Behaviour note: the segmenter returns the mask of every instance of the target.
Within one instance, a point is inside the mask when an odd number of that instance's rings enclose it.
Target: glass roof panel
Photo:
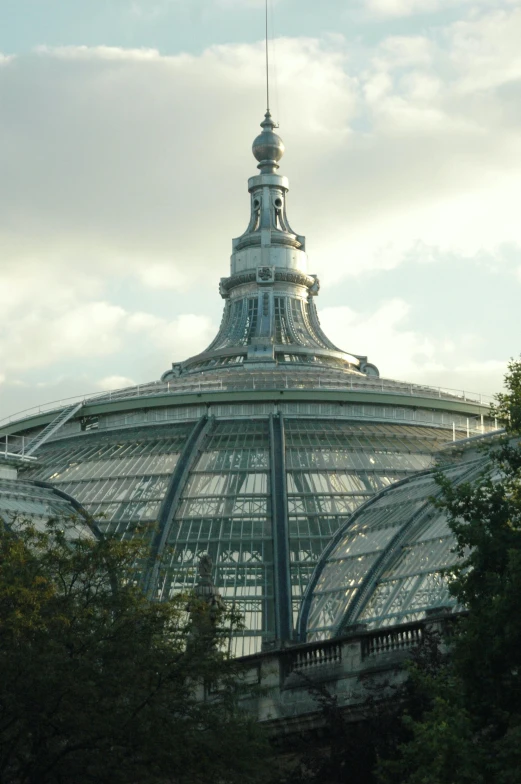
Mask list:
[[[329,636],[339,633],[346,624],[362,622],[372,627],[401,623],[412,617],[422,617],[429,608],[455,605],[449,592],[447,570],[456,563],[455,542],[444,513],[431,504],[430,498],[440,493],[433,471],[392,486],[359,509],[346,524],[345,531],[318,567],[309,597],[305,598],[303,613],[307,613],[307,639],[317,639],[327,630]],[[485,457],[475,456],[447,469],[447,473],[455,483],[471,480],[482,473],[487,463]],[[326,597],[329,626],[325,625],[324,598]],[[364,591],[359,600],[356,593],[364,586]]]

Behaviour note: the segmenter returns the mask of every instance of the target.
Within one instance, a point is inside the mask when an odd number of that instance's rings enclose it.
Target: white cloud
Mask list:
[[[136,382],[128,377],[116,375],[111,375],[98,380],[97,385],[100,389],[108,391],[130,387],[135,386]]]
[[[102,61],[130,62],[135,61],[140,62],[159,61],[162,59],[158,50],[153,48],[124,48],[101,45],[96,46],[76,45],[71,45],[52,47],[42,45],[35,48],[36,53],[53,59],[73,61],[89,61],[93,62]]]
[[[194,314],[181,314],[170,321],[145,312],[129,313],[119,306],[101,301],[94,301],[85,303],[78,302],[74,307],[57,313],[35,310],[17,319],[11,326],[4,324],[4,335],[0,349],[0,360],[7,371],[19,371],[50,366],[55,362],[92,357],[99,358],[116,354],[125,346],[138,352],[152,352],[163,358],[162,364],[169,362],[173,351],[178,359],[185,358],[204,349],[214,336],[217,327],[208,317]]]
[[[432,340],[413,331],[408,324],[409,305],[404,300],[394,299],[383,304],[367,316],[347,306],[325,308],[320,315],[321,323],[327,333],[336,344],[355,354],[367,354],[370,362],[378,364],[381,375],[385,377],[393,377],[409,380],[423,370],[442,368],[439,348]]]
[[[0,201],[0,237],[6,265],[11,260],[19,264],[37,256],[42,266],[67,265],[80,271],[86,262],[92,275],[134,275],[147,286],[184,287],[187,280],[194,284],[202,270],[209,270],[209,255],[218,260],[213,275],[225,273],[232,234],[240,233],[246,223],[246,200],[241,193],[247,176],[255,170],[248,147],[262,117],[254,86],[262,96],[263,58],[262,45],[215,46],[200,55],[160,56],[156,50],[125,50],[112,47],[63,47],[13,59],[1,72],[0,99],[11,107],[0,122],[3,143],[0,151],[3,185]],[[301,145],[338,129],[338,118],[353,110],[353,91],[342,67],[343,56],[314,41],[278,41],[280,82],[296,84],[294,95],[284,104],[290,115],[303,105]],[[303,100],[311,88],[313,99]],[[223,107],[235,106],[233,115]],[[235,140],[245,140],[241,148]]]
[[[0,360],[5,368],[16,371],[48,366],[55,362],[71,358],[96,357],[114,353],[121,345],[117,329],[125,314],[121,307],[104,302],[87,302],[70,309],[54,314],[36,309],[24,315],[19,315],[15,322],[5,327],[5,337],[0,348]]]
[[[409,17],[417,15],[438,13],[452,9],[468,6],[473,10],[477,10],[480,6],[489,7],[497,5],[502,0],[363,0],[364,7],[368,14],[377,18],[390,18]],[[507,7],[518,0],[504,0],[504,5]]]
[[[18,57],[0,57],[0,102],[10,109],[0,117],[2,188],[0,192],[0,292],[1,368],[10,383],[37,368],[42,378],[63,373],[60,363],[68,362],[90,387],[115,375],[140,380],[145,366],[158,376],[171,363],[203,349],[217,328],[199,300],[200,289],[227,273],[231,239],[246,228],[248,214],[247,178],[256,172],[249,144],[259,129],[263,91],[263,45],[212,46],[199,55],[163,56],[154,49],[63,47]],[[488,12],[475,4],[466,18],[427,34],[395,35],[366,47],[333,35],[322,39],[280,39],[276,41],[280,131],[288,149],[280,171],[290,177],[289,218],[296,231],[307,233],[311,272],[319,273],[326,291],[344,286],[344,301],[350,305],[349,277],[399,268],[406,260],[456,256],[469,264],[484,251],[501,268],[500,245],[521,246],[518,206],[521,199],[521,54],[521,8]],[[402,300],[366,315],[347,309],[323,317],[346,350],[367,354],[389,376],[478,372],[448,359],[436,336],[416,327]],[[386,13],[415,13],[429,6],[416,0],[375,0]],[[98,358],[103,367],[84,370],[82,362]],[[163,298],[167,290],[181,295],[166,307]],[[481,346],[467,347],[470,362],[478,357]],[[139,351],[139,368],[133,368],[128,356]],[[475,307],[462,296],[461,308]]]
[[[248,144],[257,130],[263,74],[261,45],[214,46],[200,55],[161,56],[157,51],[100,47],[65,47],[14,60],[2,71],[0,94],[12,107],[3,129],[4,200],[0,199],[0,241],[16,264],[36,255],[45,267],[67,264],[80,272],[87,265],[91,276],[131,276],[150,289],[188,290],[201,276],[225,274],[231,238],[246,226],[245,179],[255,171]],[[521,193],[521,144],[518,117],[509,116],[499,92],[521,72],[516,42],[521,35],[521,9],[509,13],[491,14],[450,26],[438,37],[391,35],[356,62],[343,39],[277,41],[281,131],[289,148],[282,169],[293,174],[289,216],[298,231],[308,231],[313,266],[325,277],[398,264],[418,240],[429,246],[462,248],[469,254],[504,241],[521,242],[521,233],[513,208]],[[467,225],[477,209],[487,213],[487,221],[475,221],[471,232]],[[338,265],[337,246],[351,264]]]
[[[151,289],[161,289],[182,290],[188,288],[191,281],[189,272],[174,266],[170,262],[156,261],[145,266],[141,266],[135,271],[142,284]]]
[[[435,51],[435,45],[430,39],[423,35],[393,35],[385,38],[379,47],[374,60],[382,65],[390,67],[425,66],[430,66],[433,62]]]
[[[264,8],[264,0],[212,0],[218,8],[228,9],[245,8]],[[277,0],[270,0],[275,5],[277,2]]]
[[[446,4],[443,0],[366,0],[365,6],[370,13],[380,17],[401,17],[421,13],[427,13],[439,10],[442,6]]]
[[[370,361],[378,365],[381,376],[456,390],[464,390],[492,395],[500,389],[506,370],[507,360],[462,360],[479,341],[475,334],[459,334],[452,340],[434,336],[428,336],[412,328],[409,316],[411,309],[408,303],[397,298],[384,303],[368,314],[356,311],[348,307],[330,307],[321,312],[321,324],[336,344],[356,354],[367,353]]]
[[[129,316],[126,325],[127,331],[132,335],[138,334],[166,358],[179,361],[204,350],[216,334],[216,325],[206,316],[194,314],[181,314],[170,321],[148,313],[138,312]]]
[[[130,17],[142,22],[148,23],[155,22],[162,17],[167,14],[172,7],[181,7],[186,4],[185,0],[141,0],[141,2],[134,0],[131,4],[128,12]],[[265,0],[191,0],[192,6],[197,2],[196,9],[203,17],[211,11],[234,11],[238,9],[263,9]],[[270,0],[270,4],[274,6],[280,2],[280,0]]]

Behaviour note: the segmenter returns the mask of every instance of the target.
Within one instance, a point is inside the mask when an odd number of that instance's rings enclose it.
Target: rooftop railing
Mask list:
[[[278,373],[257,375],[251,374],[240,379],[238,372],[232,372],[229,378],[204,379],[198,381],[194,379],[178,379],[174,381],[149,383],[102,393],[94,392],[68,398],[64,398],[22,410],[0,420],[0,427],[18,422],[30,417],[53,412],[77,402],[109,402],[133,398],[152,397],[160,395],[168,395],[177,396],[189,393],[232,391],[276,390],[293,389],[346,390],[364,392],[383,392],[391,394],[450,400],[457,402],[466,402],[488,406],[493,402],[493,397],[463,390],[458,390],[442,387],[433,387],[378,378],[362,379],[350,376],[338,378],[316,374]]]
[[[4,435],[0,434],[0,461],[4,460],[9,461],[13,460],[18,461],[33,461],[37,459],[35,456],[26,455],[26,446],[30,439],[23,436],[9,435]]]

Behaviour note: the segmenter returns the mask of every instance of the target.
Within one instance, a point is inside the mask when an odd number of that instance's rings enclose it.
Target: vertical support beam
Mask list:
[[[289,548],[288,512],[286,480],[285,439],[283,416],[279,414],[270,416],[271,491],[274,556],[275,627],[277,640],[282,642],[291,641],[293,627]]]
[[[144,588],[148,598],[154,599],[153,593],[158,573],[160,560],[168,538],[180,497],[189,475],[192,466],[203,445],[207,435],[214,423],[213,419],[204,414],[195,425],[188,438],[171,477],[170,483],[160,509],[158,517],[158,529],[153,540],[148,563],[144,577]]]

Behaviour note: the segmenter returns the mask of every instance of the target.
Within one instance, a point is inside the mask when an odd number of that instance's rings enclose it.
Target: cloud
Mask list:
[[[128,12],[130,17],[140,22],[153,23],[164,16],[174,7],[182,7],[184,4],[184,0],[158,0],[154,2],[150,0],[143,1],[134,0],[131,4]],[[191,0],[191,5],[196,6],[190,10],[204,14],[213,10],[222,11],[230,11],[256,9],[263,9],[265,0]],[[269,0],[274,5],[278,4],[281,0]]]
[[[363,6],[368,15],[380,19],[388,19],[430,14],[436,14],[467,6],[476,11],[479,6],[492,7],[498,5],[498,0],[364,0]],[[505,0],[504,5],[507,7],[517,0]]]
[[[217,275],[226,271],[231,235],[240,233],[247,221],[247,201],[240,191],[255,165],[248,148],[262,118],[255,87],[262,96],[263,45],[214,46],[199,57],[189,55],[161,56],[156,50],[125,50],[107,46],[43,48],[33,55],[12,59],[1,72],[0,100],[11,109],[2,116],[0,160],[4,185],[0,199],[0,240],[8,258],[18,262],[37,255],[42,265],[68,264],[79,269],[86,258],[92,272],[132,275],[155,288],[159,278],[174,289],[189,278],[193,283],[207,266],[210,242],[214,256],[222,259]],[[348,112],[354,100],[349,79],[342,68],[342,56],[316,41],[291,41],[279,42],[279,80],[298,84],[286,108],[306,107],[300,113],[305,129],[301,139],[322,135],[335,126],[338,114]],[[313,100],[304,101],[304,81],[315,90]],[[234,113],[222,109],[234,106]],[[235,140],[245,140],[241,148]]]
[[[205,296],[227,270],[231,239],[246,228],[248,215],[247,178],[257,171],[249,147],[261,121],[263,94],[263,44],[239,44],[209,47],[199,55],[162,55],[154,49],[71,46],[0,59],[0,101],[6,109],[0,118],[0,248],[0,295],[1,369],[8,382],[58,379],[67,371],[91,388],[115,376],[141,381],[158,376],[171,363],[203,349],[216,330],[217,297],[210,313]],[[290,177],[289,218],[296,231],[307,233],[311,272],[319,272],[323,285],[321,303],[339,297],[350,307],[334,313],[323,312],[323,321],[350,339],[338,341],[349,351],[368,355],[389,376],[477,373],[447,355],[435,334],[418,327],[408,306],[410,295],[371,303],[371,277],[414,262],[420,292],[423,263],[458,257],[473,275],[476,259],[485,254],[502,270],[501,247],[521,248],[521,229],[516,208],[521,199],[521,54],[521,9],[513,5],[494,10],[476,2],[465,17],[424,34],[389,35],[371,45],[333,37],[276,40],[277,76],[272,99],[287,149],[280,171]],[[350,280],[367,279],[367,307],[350,300]],[[396,0],[386,8],[413,14],[427,7],[417,0]],[[493,370],[480,362],[480,346],[467,347],[468,361]],[[474,308],[461,292],[461,308]]]
[[[410,16],[414,14],[429,13],[440,10],[443,6],[449,4],[440,0],[366,0],[365,6],[369,13],[379,17],[399,17]]]
[[[440,347],[431,339],[416,333],[407,323],[410,310],[408,303],[399,299],[393,299],[384,303],[372,312],[365,314],[346,306],[325,308],[320,315],[321,323],[327,333],[336,344],[355,354],[367,353],[370,362],[376,363],[378,357],[379,369],[382,376],[410,380],[424,370],[442,369]]]
[[[97,382],[97,386],[102,390],[107,391],[135,386],[136,382],[133,380],[124,376],[114,375],[108,376],[101,379]]]
[[[11,110],[3,117],[1,159],[5,187],[0,198],[0,239],[7,259],[19,264],[36,255],[45,266],[67,265],[79,270],[87,264],[91,275],[131,276],[147,288],[185,291],[204,275],[225,274],[232,235],[240,234],[247,222],[246,178],[255,171],[248,144],[257,131],[263,76],[262,45],[213,46],[199,55],[162,56],[156,50],[107,47],[60,47],[13,59],[1,70],[0,98]],[[388,36],[378,45],[351,53],[349,43],[338,36],[322,39],[280,39],[276,41],[281,131],[289,148],[281,168],[293,177],[289,213],[296,230],[308,232],[313,264],[326,280],[398,264],[418,241],[471,254],[484,247],[493,249],[499,241],[521,242],[521,232],[513,206],[521,195],[519,119],[502,92],[514,87],[521,70],[517,41],[521,34],[521,9],[483,15],[447,26],[436,36],[414,35]],[[486,213],[487,221],[475,220],[476,210]],[[350,263],[337,263],[340,252]]]
[[[492,395],[501,388],[507,365],[506,360],[462,360],[481,342],[476,334],[461,333],[448,340],[445,336],[429,336],[412,327],[410,316],[412,309],[409,303],[400,299],[387,300],[369,313],[343,306],[325,308],[320,315],[321,323],[326,332],[340,348],[358,354],[367,352],[369,360],[379,366],[380,376],[456,390],[464,390]]]
[[[147,342],[148,346],[166,358],[179,361],[200,352],[211,342],[217,331],[217,325],[213,323],[209,317],[196,314],[181,314],[170,320],[164,319],[148,313],[139,312],[129,315],[126,325],[126,330],[134,338],[139,337]]]
[[[124,345],[129,351],[153,353],[164,357],[163,363],[168,362],[172,351],[177,352],[177,360],[202,350],[215,334],[216,326],[208,317],[194,314],[180,314],[170,321],[145,312],[127,312],[122,307],[101,301],[93,301],[85,303],[77,302],[73,308],[65,308],[56,314],[45,310],[35,310],[18,318],[10,330],[4,324],[4,337],[0,349],[0,362],[7,371],[19,371],[50,366],[54,363],[91,357],[99,359],[122,351]]]
[[[88,302],[56,314],[35,310],[19,317],[6,334],[0,349],[0,360],[4,368],[16,371],[48,366],[57,361],[112,354],[120,347],[120,340],[117,333],[117,328],[125,314],[121,307],[104,302]]]

